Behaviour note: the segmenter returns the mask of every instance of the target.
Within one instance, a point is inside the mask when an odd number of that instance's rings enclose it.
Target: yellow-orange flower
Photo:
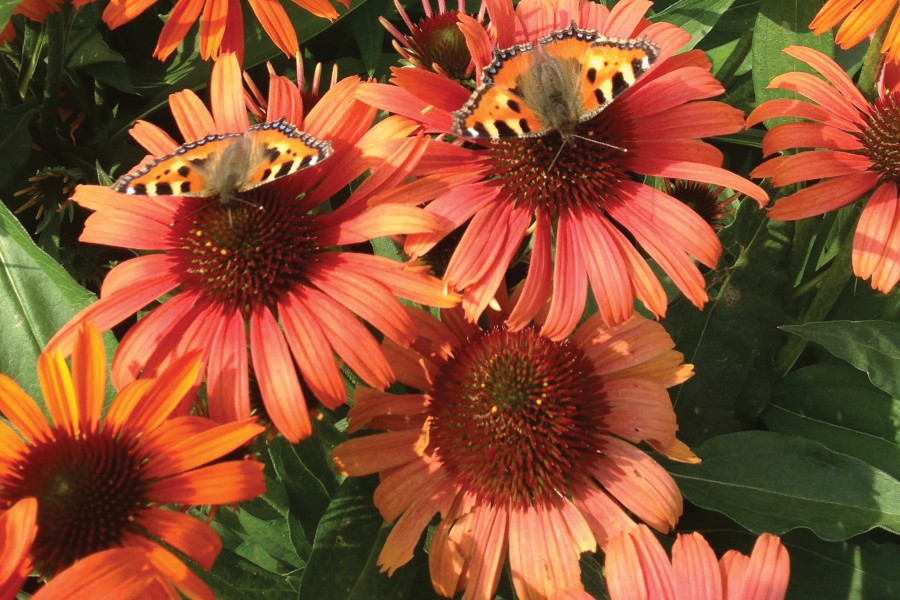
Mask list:
[[[843,20],[834,40],[844,49],[854,46],[869,37],[893,15],[891,22],[880,50],[889,60],[900,64],[900,13],[897,0],[828,0],[811,23],[810,27],[817,35],[830,30]]]
[[[264,493],[263,464],[250,460],[219,461],[223,456],[243,446],[263,429],[251,421],[220,425],[202,417],[169,417],[185,395],[195,390],[200,367],[195,353],[178,359],[156,377],[136,380],[122,389],[103,417],[106,362],[100,335],[91,324],[80,328],[75,337],[71,371],[58,351],[45,352],[38,359],[38,375],[50,420],[37,405],[12,379],[0,374],[0,411],[10,424],[0,424],[0,506],[8,506],[28,496],[37,499],[37,535],[32,546],[35,563],[45,578],[96,552],[119,547],[141,548],[155,569],[165,574],[166,582],[191,597],[212,597],[208,589],[179,559],[152,540],[158,538],[187,555],[204,568],[210,568],[222,545],[211,526],[176,510],[161,507],[238,503]]]

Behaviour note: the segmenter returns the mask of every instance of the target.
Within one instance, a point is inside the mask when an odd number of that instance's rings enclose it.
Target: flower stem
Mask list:
[[[862,65],[860,71],[860,75],[858,81],[858,87],[866,98],[871,102],[877,98],[877,85],[878,79],[884,59],[881,49],[885,39],[891,20],[887,18],[879,28],[875,31]]]

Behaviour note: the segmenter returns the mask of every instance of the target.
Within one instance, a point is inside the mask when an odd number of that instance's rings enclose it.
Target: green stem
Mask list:
[[[872,39],[860,70],[858,82],[858,86],[863,95],[871,102],[877,98],[877,83],[884,57],[881,52],[881,48],[883,44],[890,24],[893,19],[887,18],[875,32]]]
[[[40,119],[41,141],[44,147],[51,155],[56,156],[60,146],[57,131],[58,116],[57,109],[65,58],[65,41],[66,37],[64,18],[62,14],[50,14],[46,20],[47,46],[47,68],[44,86]]]

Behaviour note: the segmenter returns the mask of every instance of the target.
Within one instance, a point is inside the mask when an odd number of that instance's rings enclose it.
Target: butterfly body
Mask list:
[[[608,38],[590,30],[578,29],[573,22],[570,27],[550,33],[535,44],[525,43],[502,50],[495,50],[493,62],[483,70],[482,82],[463,107],[453,113],[453,131],[459,135],[476,139],[500,139],[540,137],[555,131],[568,143],[574,137],[577,126],[596,116],[649,69],[658,56],[659,48],[645,39],[628,39]]]
[[[331,142],[318,140],[309,134],[300,131],[283,119],[250,127],[246,133],[215,134],[183,145],[171,154],[154,159],[150,163],[123,176],[111,187],[119,193],[153,196],[171,195],[233,199],[240,193],[314,165],[329,157],[332,153]]]

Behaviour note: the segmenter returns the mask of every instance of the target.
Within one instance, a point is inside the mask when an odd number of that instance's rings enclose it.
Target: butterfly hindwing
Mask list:
[[[205,196],[203,173],[203,168],[211,156],[221,152],[242,134],[225,134],[211,135],[202,139],[184,144],[171,154],[154,159],[150,163],[119,178],[113,186],[113,190],[120,193],[152,196],[169,195],[194,196]]]
[[[309,134],[301,131],[283,119],[279,121],[264,123],[251,127],[246,134],[252,145],[262,147],[261,159],[250,171],[246,182],[240,187],[239,192],[247,190],[291,174],[301,169],[312,166],[329,157],[333,153],[331,141],[321,141]]]

